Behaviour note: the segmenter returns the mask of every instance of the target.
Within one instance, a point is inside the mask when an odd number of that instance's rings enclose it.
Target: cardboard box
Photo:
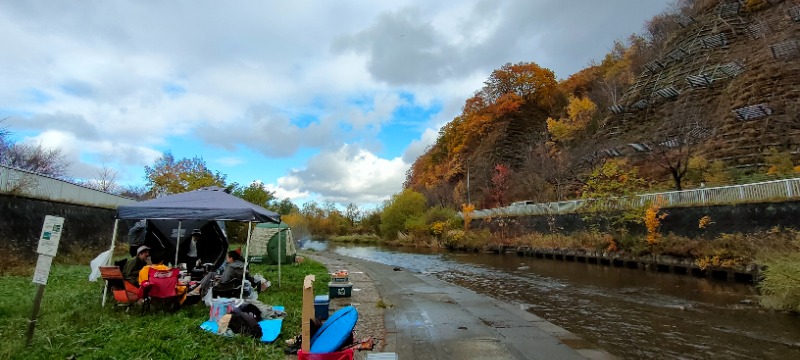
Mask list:
[[[301,331],[302,340],[301,349],[306,352],[310,351],[311,327],[311,323],[315,316],[313,283],[315,280],[315,275],[308,275],[304,278],[303,289],[303,301],[302,308]]]

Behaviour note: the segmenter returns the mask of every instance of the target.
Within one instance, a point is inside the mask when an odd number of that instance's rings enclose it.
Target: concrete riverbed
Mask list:
[[[396,267],[324,251],[303,254],[326,265],[330,271],[349,269],[354,287],[353,297],[332,299],[331,305],[333,309],[352,304],[358,308],[361,317],[355,331],[358,338],[381,333],[377,351],[395,352],[402,359],[614,359],[612,355],[575,335],[527,311],[455,285]],[[375,322],[383,313],[383,329]],[[365,358],[366,354],[361,353],[356,358]],[[386,307],[382,311],[379,303]]]

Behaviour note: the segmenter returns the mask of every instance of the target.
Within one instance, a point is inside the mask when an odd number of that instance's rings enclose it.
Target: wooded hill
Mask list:
[[[683,0],[646,23],[644,32],[615,43],[612,51],[601,60],[559,82],[552,72],[533,63],[507,64],[494,71],[474,96],[467,100],[460,114],[441,129],[437,141],[413,163],[404,186],[424,194],[430,205],[454,207],[470,202],[481,208],[506,205],[516,200],[551,201],[598,195],[594,185],[600,180],[643,184],[638,188],[624,189],[620,192],[689,187],[730,183],[752,174],[784,174],[800,172],[800,116],[800,0]],[[627,181],[631,176],[644,181]]]

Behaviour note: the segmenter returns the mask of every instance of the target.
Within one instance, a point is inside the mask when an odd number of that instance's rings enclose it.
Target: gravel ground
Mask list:
[[[340,270],[349,270],[349,280],[353,283],[352,296],[348,298],[333,298],[330,302],[331,313],[345,306],[352,305],[358,310],[359,317],[355,329],[356,341],[371,336],[376,340],[374,352],[382,351],[385,346],[385,332],[384,309],[378,306],[383,303],[373,281],[361,267],[334,253],[325,251],[318,251],[314,252],[303,252],[299,254],[324,264],[331,273]],[[327,290],[327,283],[314,283],[315,294],[324,294]],[[366,359],[368,351],[357,351],[354,359]]]

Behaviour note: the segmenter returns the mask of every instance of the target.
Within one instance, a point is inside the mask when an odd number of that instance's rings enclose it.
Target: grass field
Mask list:
[[[54,264],[45,290],[35,334],[31,346],[25,347],[25,338],[31,313],[36,287],[31,281],[33,275],[0,275],[0,359],[263,359],[284,359],[284,341],[300,334],[303,277],[308,274],[316,275],[316,293],[324,293],[321,287],[330,280],[325,267],[316,262],[307,260],[302,263],[281,266],[281,287],[278,286],[277,266],[252,264],[251,273],[261,273],[272,282],[272,287],[259,295],[259,300],[270,305],[285,305],[287,314],[279,339],[273,344],[263,344],[252,338],[241,336],[226,338],[202,331],[198,326],[209,317],[209,310],[203,303],[185,307],[174,314],[156,307],[142,317],[139,306],[127,312],[115,307],[112,299],[101,308],[103,281],[91,282],[87,280],[90,271],[88,265]]]

